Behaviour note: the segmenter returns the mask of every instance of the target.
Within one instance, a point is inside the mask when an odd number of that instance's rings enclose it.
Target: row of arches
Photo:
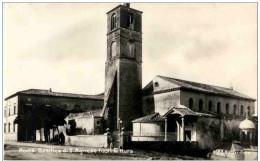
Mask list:
[[[225,114],[242,115],[243,117],[245,110],[243,105],[240,106],[240,114],[239,111],[236,104],[234,105],[233,106],[233,113],[230,113],[230,108],[228,103],[226,103],[225,110]],[[221,111],[221,103],[219,102],[218,101],[216,109],[217,110],[213,111],[213,105],[212,101],[209,101],[208,104],[208,109],[204,109],[207,111],[215,112],[219,114],[222,113],[224,113],[224,111]],[[199,102],[199,109],[197,110],[202,111],[203,111],[204,103],[202,99],[200,99]],[[191,109],[195,108],[194,107],[193,99],[191,97],[189,100],[189,108]],[[250,106],[248,106],[247,109],[247,114],[249,117],[250,113]]]

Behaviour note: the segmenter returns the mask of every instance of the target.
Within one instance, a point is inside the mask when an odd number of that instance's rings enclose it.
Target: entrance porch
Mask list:
[[[183,141],[181,142],[188,141],[197,141],[197,131],[196,127],[197,117],[202,115],[204,114],[198,113],[193,111],[188,108],[171,108],[167,113],[162,116],[158,113],[152,114],[132,121],[133,123],[133,132],[132,141]]]

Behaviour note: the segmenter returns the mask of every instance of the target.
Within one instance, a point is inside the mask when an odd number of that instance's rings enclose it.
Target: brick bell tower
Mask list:
[[[117,131],[119,127],[119,117],[121,121],[120,128],[124,127],[126,131],[132,131],[132,120],[141,116],[141,101],[142,79],[142,12],[131,8],[129,3],[125,3],[124,5],[120,5],[107,12],[107,56],[105,74],[105,82],[104,105],[102,113],[108,128],[112,131]]]

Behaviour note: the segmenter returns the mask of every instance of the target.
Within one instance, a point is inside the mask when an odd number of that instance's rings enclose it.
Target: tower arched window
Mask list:
[[[191,97],[189,100],[189,108],[192,109],[193,107],[193,99]]]
[[[220,114],[221,110],[221,105],[219,101],[217,104],[217,113]]]
[[[112,41],[111,48],[111,56],[112,58],[116,56],[117,54],[116,49],[117,45],[115,41],[113,43]]]
[[[248,106],[247,109],[247,116],[250,116],[250,106]]]
[[[244,114],[244,109],[243,105],[241,105],[240,114],[242,117]]]
[[[209,101],[208,104],[208,110],[211,111],[212,111],[212,101]]]
[[[127,26],[125,27],[132,27],[134,21],[133,18],[133,14],[131,13],[129,13],[127,17]]]
[[[111,17],[111,30],[115,29],[116,27],[116,14],[114,12]]]
[[[202,111],[203,109],[203,102],[201,98],[199,101],[199,111]]]
[[[229,104],[227,102],[226,107],[226,114],[229,114]]]
[[[236,115],[237,114],[236,110],[237,112],[237,106],[235,104],[233,107],[233,115]]]

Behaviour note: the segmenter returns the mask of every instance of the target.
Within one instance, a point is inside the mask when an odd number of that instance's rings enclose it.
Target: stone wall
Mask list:
[[[198,143],[200,147],[200,148],[204,149],[209,148],[213,148],[213,147],[222,143],[222,141],[226,141],[231,142],[229,141],[239,140],[239,127],[238,129],[239,123],[243,120],[235,119],[221,119],[213,118],[202,117],[198,118],[196,126],[197,126],[197,135],[196,133]]]

